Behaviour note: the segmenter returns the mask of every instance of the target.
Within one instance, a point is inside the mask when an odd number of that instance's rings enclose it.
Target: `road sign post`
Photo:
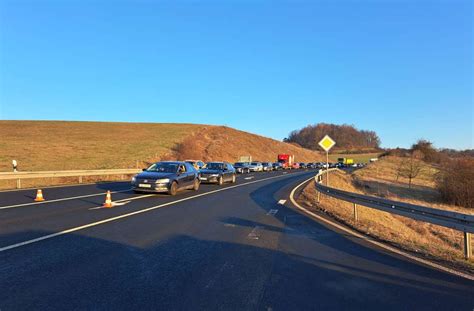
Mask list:
[[[326,170],[330,169],[329,168],[329,164],[328,155],[329,150],[336,144],[334,140],[330,137],[327,135],[325,135],[318,143],[321,148],[326,151]],[[327,171],[326,176],[326,186],[329,186],[329,171]]]
[[[472,251],[471,250],[471,233],[466,231],[464,231],[464,251],[465,259],[468,260],[470,259]]]

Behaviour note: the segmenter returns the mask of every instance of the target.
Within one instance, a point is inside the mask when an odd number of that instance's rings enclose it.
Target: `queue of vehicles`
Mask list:
[[[132,189],[136,192],[146,192],[167,193],[174,196],[178,191],[185,189],[191,189],[197,191],[201,183],[214,183],[222,186],[225,182],[236,183],[236,174],[247,174],[253,172],[266,172],[287,169],[308,169],[341,168],[350,166],[357,167],[361,164],[350,164],[350,161],[341,161],[334,163],[312,162],[308,163],[300,162],[294,162],[294,156],[286,154],[279,154],[277,157],[277,162],[244,161],[240,161],[233,164],[226,162],[211,162],[205,163],[199,160],[173,161],[162,161],[153,164],[132,178]],[[251,158],[247,156],[246,160]]]

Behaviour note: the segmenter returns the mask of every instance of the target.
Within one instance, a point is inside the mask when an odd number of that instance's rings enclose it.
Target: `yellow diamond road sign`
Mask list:
[[[327,135],[319,142],[319,145],[327,152],[336,144],[334,140],[332,139]]]

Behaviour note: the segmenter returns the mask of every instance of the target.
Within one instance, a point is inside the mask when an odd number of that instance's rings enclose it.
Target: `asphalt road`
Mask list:
[[[128,183],[114,183],[45,189],[46,203],[31,204],[35,191],[0,192],[0,310],[128,310],[133,309],[156,310],[442,310],[474,310],[474,282],[422,266],[384,252],[372,249],[351,238],[333,231],[296,211],[288,200],[288,195],[294,186],[311,176],[315,172],[304,171],[295,173],[273,172],[239,176],[237,185],[203,185],[198,192],[186,191],[175,196],[132,194]],[[123,204],[110,209],[100,208],[106,190],[114,191],[112,199]]]

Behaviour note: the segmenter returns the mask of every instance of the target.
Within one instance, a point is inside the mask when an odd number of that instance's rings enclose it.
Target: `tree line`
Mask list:
[[[363,149],[380,149],[380,139],[374,131],[362,130],[357,129],[355,126],[346,124],[341,125],[322,123],[311,125],[309,125],[301,129],[292,131],[287,138],[283,139],[286,142],[297,144],[308,149],[316,150],[320,149],[318,143],[325,135],[329,135],[336,143],[335,148],[340,150]]]

